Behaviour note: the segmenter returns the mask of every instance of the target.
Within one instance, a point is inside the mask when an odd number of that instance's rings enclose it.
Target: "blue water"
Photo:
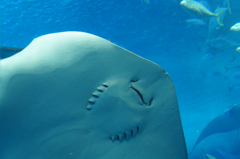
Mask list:
[[[240,43],[240,33],[229,30],[231,26],[240,21],[240,0],[230,0],[232,15],[227,11],[223,21],[224,26],[209,33],[209,18],[204,19],[207,24],[203,25],[186,24],[185,20],[193,18],[179,6],[180,0],[150,0],[150,4],[143,3],[141,0],[133,0],[129,1],[121,0],[26,0],[1,0],[0,9],[0,46],[24,48],[35,38],[42,35],[55,32],[68,31],[81,31],[94,34],[109,40],[133,52],[158,64],[168,72],[172,79],[176,88],[183,127],[187,145],[188,151],[190,151],[201,131],[210,121],[221,113],[229,106],[236,103],[240,103],[240,88],[232,89],[230,92],[228,88],[240,84],[240,80],[230,77],[240,76],[240,70],[230,70],[226,72],[226,67],[232,67],[240,65],[240,54],[235,51]],[[200,147],[204,148],[207,153],[213,154],[220,159],[224,158],[214,150],[219,149],[229,153],[240,153],[240,139],[236,137],[236,132],[231,132],[211,136],[201,143]],[[210,10],[214,11],[218,5],[222,5],[224,0],[208,0]],[[224,39],[219,41],[216,39]]]

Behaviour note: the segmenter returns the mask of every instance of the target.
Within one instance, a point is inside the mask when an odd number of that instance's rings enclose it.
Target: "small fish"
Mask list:
[[[181,7],[182,5],[184,9],[190,14],[200,18],[212,17],[216,17],[218,22],[219,26],[223,26],[223,24],[221,18],[220,19],[221,14],[223,14],[227,8],[225,10],[221,10],[221,11],[217,13],[213,13],[209,10],[204,5],[199,2],[192,0],[182,0],[180,3]]]
[[[204,157],[204,159],[217,159],[211,155],[207,154],[202,150],[204,149],[201,149]]]
[[[207,154],[205,155],[205,159],[216,159],[214,156]]]
[[[237,57],[233,54],[232,53],[232,58],[231,62],[235,60]]]
[[[240,52],[240,47],[239,47],[235,50],[238,52]]]
[[[222,73],[217,71],[215,72],[209,72],[207,73],[203,72],[203,78],[207,75],[213,77],[218,77],[222,75]]]
[[[229,92],[234,89],[239,89],[240,88],[240,84],[237,84],[231,87],[229,85],[228,89],[229,87]]]
[[[202,57],[204,60],[212,58],[216,55],[213,53],[207,53]]]
[[[235,112],[238,111],[239,107],[240,109],[240,104],[238,103],[236,104],[234,104],[225,109],[224,113],[222,114],[229,115],[234,115]]]
[[[184,21],[187,23],[193,25],[205,25],[206,24],[202,19],[198,19],[194,18],[192,19],[188,19]]]
[[[230,30],[235,31],[240,33],[240,22],[239,22],[235,24],[230,28]]]
[[[240,69],[240,65],[232,67],[225,67],[225,72],[227,72],[229,70],[235,71],[239,71]]]
[[[209,38],[206,42],[208,46],[208,47],[218,49],[223,49],[234,48],[240,45],[240,44],[234,41],[228,39],[222,36],[218,36],[220,37],[210,39]]]
[[[141,2],[146,4],[150,4],[150,0],[141,0]]]
[[[240,75],[236,75],[236,76],[229,77],[225,76],[225,78],[233,81],[240,80]]]

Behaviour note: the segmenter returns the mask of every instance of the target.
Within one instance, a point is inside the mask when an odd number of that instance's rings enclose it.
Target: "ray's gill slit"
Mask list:
[[[110,140],[114,142],[115,141],[117,140],[120,141],[120,142],[124,140],[128,140],[129,138],[133,137],[140,131],[140,127],[138,126],[135,127],[128,131],[126,131],[122,133],[120,133],[116,135],[112,135],[110,138]]]
[[[97,90],[93,92],[91,97],[89,98],[87,108],[86,106],[87,110],[91,110],[93,107],[93,106],[97,101],[97,100],[104,91],[106,91],[107,88],[108,90],[108,85],[104,83],[100,86],[96,88],[98,89]]]

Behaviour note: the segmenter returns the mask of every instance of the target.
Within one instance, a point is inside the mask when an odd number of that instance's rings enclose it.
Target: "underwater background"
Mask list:
[[[189,21],[193,17],[186,12],[180,5],[180,0],[132,0],[128,1],[124,0],[41,0],[1,0],[0,7],[0,46],[18,48],[24,48],[35,38],[42,35],[56,32],[69,31],[81,31],[95,34],[158,64],[167,71],[175,84],[186,142],[189,154],[201,132],[208,123],[216,117],[221,114],[230,106],[234,104],[240,103],[240,52],[236,52],[236,48],[240,46],[240,33],[230,30],[232,26],[240,21],[240,0],[230,0],[228,5],[226,0],[212,0],[204,1],[208,6],[208,10],[214,11],[218,6],[223,7],[230,7],[222,18],[224,26],[220,27],[215,22],[211,23],[211,18],[200,19],[205,22],[200,24],[196,21]],[[191,159],[199,159],[203,158],[201,149],[219,159],[223,159],[240,158],[240,135],[239,128],[235,130],[224,133],[215,134],[205,139],[197,146],[196,151],[188,156]],[[5,58],[10,55],[0,55]]]

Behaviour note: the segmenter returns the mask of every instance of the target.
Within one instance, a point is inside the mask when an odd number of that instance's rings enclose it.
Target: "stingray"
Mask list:
[[[191,152],[192,153],[193,151],[200,142],[209,136],[210,136],[217,133],[222,133],[231,131],[236,130],[240,128],[240,104],[234,104],[227,108],[224,113],[221,114],[212,120],[203,130],[197,140]]]
[[[1,61],[0,80],[0,158],[9,159],[113,159],[144,159],[148,158],[157,159],[161,158],[168,159],[187,159],[186,147],[174,85],[167,72],[158,65],[95,35],[79,32],[63,32],[45,35],[35,39],[22,51],[8,58]]]

